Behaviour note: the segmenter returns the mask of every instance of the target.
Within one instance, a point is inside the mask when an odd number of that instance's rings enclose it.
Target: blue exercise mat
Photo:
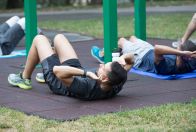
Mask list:
[[[135,73],[141,75],[149,76],[155,78],[166,80],[170,80],[185,79],[192,78],[196,78],[196,70],[193,71],[189,73],[180,74],[170,75],[161,75],[153,73],[146,72],[138,70],[134,68],[132,68],[129,72]]]
[[[26,50],[16,50],[11,53],[12,54],[0,56],[0,60],[2,58],[14,58],[24,56],[26,56]]]

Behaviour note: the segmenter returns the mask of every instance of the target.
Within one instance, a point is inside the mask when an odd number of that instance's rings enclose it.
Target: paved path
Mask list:
[[[38,19],[39,21],[52,20],[56,20],[77,19],[88,19],[93,18],[102,17],[102,8],[98,8],[96,9],[91,9],[73,10],[68,10],[56,11],[38,12]],[[172,6],[162,7],[158,6],[154,7],[147,7],[147,13],[151,14],[152,13],[168,13],[185,12],[189,12],[193,13],[196,12],[196,5],[189,5],[187,6]],[[134,8],[132,7],[130,8],[119,8],[118,11],[119,16],[128,16],[133,15],[134,11]],[[1,13],[0,16],[0,22],[2,22],[6,20],[8,18],[14,15],[22,16],[25,14],[21,13],[17,13]]]

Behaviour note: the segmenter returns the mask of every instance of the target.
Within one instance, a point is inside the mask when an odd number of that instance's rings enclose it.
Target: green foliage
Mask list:
[[[8,125],[3,123],[0,123],[0,129],[7,129],[12,127]]]

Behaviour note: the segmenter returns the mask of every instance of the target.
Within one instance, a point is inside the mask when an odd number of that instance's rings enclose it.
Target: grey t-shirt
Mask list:
[[[140,65],[142,61],[142,59],[145,55],[147,53],[151,50],[155,48],[150,44],[142,40],[138,39],[137,39],[135,43],[134,41],[134,43],[127,40],[123,45],[123,46],[122,50],[123,54],[128,53],[132,53],[134,56],[134,66],[132,67],[138,68],[139,64]]]

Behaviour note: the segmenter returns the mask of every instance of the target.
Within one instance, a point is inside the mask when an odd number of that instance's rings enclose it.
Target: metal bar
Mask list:
[[[104,25],[104,62],[106,63],[111,61],[112,59],[112,55],[111,55],[113,50],[117,48],[117,36],[118,38],[117,31],[117,0],[103,0],[103,9],[104,23],[103,21]]]
[[[139,38],[143,40],[146,40],[146,0],[135,0],[134,2],[134,6],[135,10],[134,8],[135,23],[135,35]]]
[[[32,42],[34,38],[37,34],[37,20],[36,5],[36,0],[24,0],[24,6],[25,20],[26,18],[25,23],[25,30],[26,38],[25,36],[26,46],[26,51],[27,55],[28,55]]]

